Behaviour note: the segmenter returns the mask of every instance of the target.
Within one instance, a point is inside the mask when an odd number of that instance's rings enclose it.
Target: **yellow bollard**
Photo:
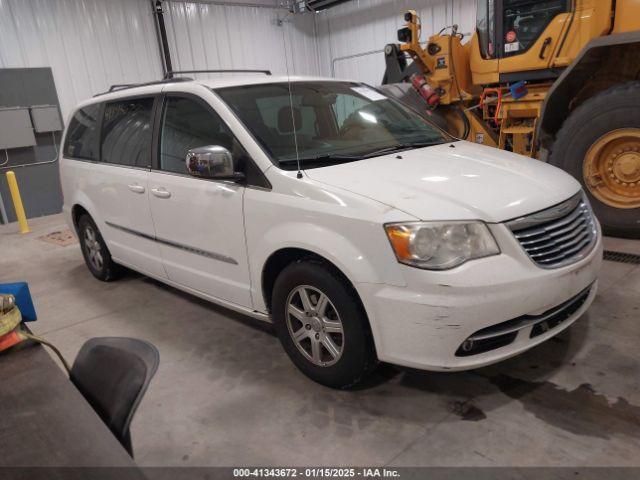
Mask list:
[[[20,232],[24,234],[30,232],[27,221],[24,209],[20,195],[18,186],[15,174],[13,171],[7,171],[6,176],[10,191],[14,207],[19,224],[20,228]]]

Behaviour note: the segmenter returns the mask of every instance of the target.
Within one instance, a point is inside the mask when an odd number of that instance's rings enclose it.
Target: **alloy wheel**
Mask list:
[[[84,231],[84,236],[83,241],[86,251],[88,260],[90,263],[96,270],[101,271],[103,267],[104,263],[101,246],[97,239],[97,235],[95,231],[91,226],[87,226]]]
[[[305,358],[315,365],[326,367],[335,364],[340,358],[344,350],[344,332],[342,322],[339,313],[327,295],[315,287],[304,285],[297,287],[290,292],[287,299],[286,323],[290,335],[295,345]]]

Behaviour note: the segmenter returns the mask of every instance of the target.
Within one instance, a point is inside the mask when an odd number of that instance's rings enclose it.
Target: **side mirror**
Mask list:
[[[245,177],[244,175],[235,171],[235,163],[232,155],[230,151],[222,146],[214,145],[210,145],[191,149],[187,152],[186,159],[186,167],[190,175],[202,178],[218,179],[239,180]]]

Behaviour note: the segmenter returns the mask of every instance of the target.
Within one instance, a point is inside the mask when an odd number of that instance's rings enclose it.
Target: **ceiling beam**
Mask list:
[[[164,2],[181,3],[198,3],[219,5],[252,7],[271,8],[286,8],[286,3],[288,2],[281,0],[164,0]],[[280,5],[284,3],[285,5]]]

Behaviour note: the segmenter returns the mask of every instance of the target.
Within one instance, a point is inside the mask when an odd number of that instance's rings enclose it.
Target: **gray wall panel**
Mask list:
[[[63,125],[58,106],[35,106],[30,109],[31,113],[31,117],[35,131],[41,133],[39,132],[63,131]]]
[[[36,143],[34,147],[7,149],[9,164],[3,165],[6,161],[5,151],[0,149],[0,194],[4,202],[9,221],[15,221],[16,217],[11,200],[5,174],[10,169],[15,171],[27,217],[31,218],[60,212],[62,204],[57,156],[62,132],[47,132],[45,133],[35,133]],[[46,104],[59,108],[59,104],[52,73],[50,68],[19,69],[0,69],[0,107],[25,107]]]
[[[33,127],[28,108],[4,108],[0,107],[0,149],[9,149],[23,147],[29,147],[36,144]]]

